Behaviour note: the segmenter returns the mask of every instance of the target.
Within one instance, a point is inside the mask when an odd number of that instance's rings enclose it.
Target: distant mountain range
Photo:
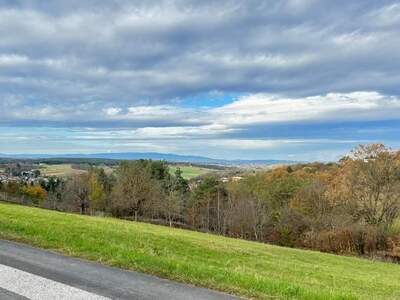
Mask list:
[[[248,164],[261,165],[288,164],[297,162],[293,161],[287,160],[232,160],[216,159],[200,156],[181,155],[164,153],[146,152],[127,152],[125,153],[106,153],[84,154],[59,154],[55,155],[45,154],[0,154],[0,158],[25,159],[41,159],[64,158],[96,159],[128,160],[148,159],[157,160],[163,160],[171,162],[193,163],[210,164],[237,165],[244,165]]]

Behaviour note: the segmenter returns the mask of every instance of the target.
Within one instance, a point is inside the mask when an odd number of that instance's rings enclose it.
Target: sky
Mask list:
[[[276,159],[310,161],[320,160],[327,161],[337,160],[357,145],[378,142],[395,149],[400,149],[400,1],[390,1],[244,0],[194,1],[188,0],[98,1],[62,0],[56,1],[0,0],[0,153],[48,153],[161,152],[229,159]]]

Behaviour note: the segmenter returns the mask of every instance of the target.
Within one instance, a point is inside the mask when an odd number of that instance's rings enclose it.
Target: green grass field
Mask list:
[[[115,219],[83,216],[69,214],[10,204],[0,203],[0,238],[24,242],[35,246],[54,250],[69,255],[123,268],[140,271],[179,281],[220,290],[250,298],[263,299],[307,299],[312,300],[327,299],[400,299],[400,265],[385,263],[308,251],[285,248],[247,241],[231,239],[207,234]]]
[[[182,173],[182,177],[188,180],[208,173],[215,172],[215,170],[214,169],[202,168],[203,167],[189,166],[182,165],[180,166],[170,165],[169,167],[171,175],[172,173],[173,175],[178,167],[181,169]]]

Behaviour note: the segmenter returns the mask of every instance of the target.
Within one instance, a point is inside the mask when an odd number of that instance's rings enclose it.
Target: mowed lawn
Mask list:
[[[109,218],[92,217],[69,214],[10,204],[0,203],[0,238],[24,242],[35,246],[54,250],[69,255],[83,258],[123,268],[140,271],[179,281],[220,290],[250,298],[266,299],[400,299],[400,265],[385,263],[308,251],[285,248],[258,243],[226,238],[207,234]]]
[[[171,174],[175,174],[175,172],[178,167],[181,169],[182,173],[182,177],[188,180],[208,173],[214,172],[216,171],[215,169],[211,169],[193,166],[183,166],[185,165],[180,166],[171,165],[169,168]]]

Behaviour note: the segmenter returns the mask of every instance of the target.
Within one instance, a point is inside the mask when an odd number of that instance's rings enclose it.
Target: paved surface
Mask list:
[[[19,295],[7,290],[0,288],[0,299],[3,300],[16,300],[16,299],[21,300],[25,300],[28,299],[24,297],[20,295]]]
[[[165,299],[169,300],[178,299],[186,300],[195,299],[239,299],[225,294],[181,284],[135,272],[126,271],[67,257],[47,251],[19,244],[0,240],[0,299],[9,300],[38,299],[42,300],[65,299],[75,300],[134,299]]]

